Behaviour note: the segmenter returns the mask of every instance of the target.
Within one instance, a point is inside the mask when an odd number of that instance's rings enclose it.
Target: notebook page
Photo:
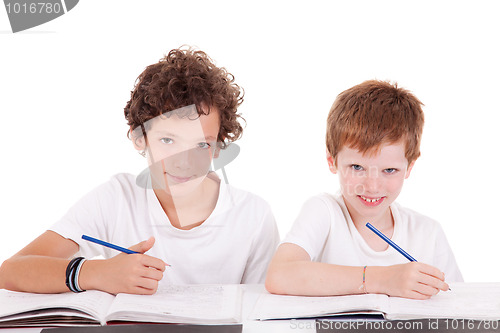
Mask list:
[[[500,320],[500,283],[450,283],[451,291],[441,292],[427,300],[413,300],[394,297],[391,297],[389,301],[389,310],[387,314],[387,319],[411,319],[434,318],[466,319],[489,320]]]
[[[118,294],[110,308],[106,318],[107,322],[116,320],[127,321],[160,322],[195,323],[233,323],[241,321],[241,290],[239,285],[173,285],[162,287],[153,295],[142,295]]]
[[[71,292],[58,294],[44,294],[28,293],[0,290],[0,319],[9,316],[9,319],[31,317],[31,314],[24,312],[55,308],[50,313],[56,315],[75,315],[75,311],[65,311],[65,308],[77,310],[87,313],[98,321],[103,323],[103,317],[115,296],[99,291],[88,291],[76,294]],[[82,317],[89,318],[89,316],[82,315]],[[44,311],[45,315],[50,311]]]
[[[283,319],[300,318],[317,317],[355,312],[369,313],[373,311],[383,313],[388,307],[388,297],[384,295],[371,294],[363,295],[336,296],[326,297],[316,297],[276,295],[264,291],[262,295],[258,299],[250,318],[262,320],[273,319]]]

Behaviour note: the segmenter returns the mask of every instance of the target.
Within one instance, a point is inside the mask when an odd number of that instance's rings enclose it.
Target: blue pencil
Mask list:
[[[367,223],[366,226],[385,241],[386,242],[404,256],[410,261],[414,262],[418,261],[415,259],[386,236],[372,225],[369,223]],[[451,291],[451,287],[447,290]]]
[[[416,262],[417,260],[415,259],[401,248],[372,225],[369,223],[367,223],[366,226],[396,250],[401,254],[406,257],[409,261]]]
[[[82,235],[82,239],[101,245],[109,248],[113,249],[129,254],[136,254],[140,252],[138,252],[109,243],[92,237],[86,235]]]

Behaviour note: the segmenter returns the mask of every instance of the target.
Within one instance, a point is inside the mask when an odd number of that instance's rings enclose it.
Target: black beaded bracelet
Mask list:
[[[84,257],[78,257],[73,259],[72,259],[69,263],[66,269],[66,279],[65,281],[66,285],[70,291],[75,292],[81,292],[86,291],[79,288],[77,281],[78,279],[79,269],[81,265],[85,259]]]

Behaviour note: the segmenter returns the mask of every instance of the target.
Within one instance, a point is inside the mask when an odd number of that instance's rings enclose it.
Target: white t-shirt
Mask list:
[[[152,236],[156,239],[154,246],[146,254],[159,258],[173,267],[167,267],[161,283],[180,284],[220,284],[263,283],[268,265],[279,241],[279,236],[275,221],[269,205],[258,196],[235,188],[221,181],[218,199],[214,210],[204,223],[190,230],[181,230],[173,227],[161,206],[153,190],[137,186],[135,177],[129,174],[118,174],[86,195],[69,210],[64,217],[49,229],[78,243],[80,256],[91,258],[98,255],[108,258],[115,256],[120,252],[81,239],[82,233],[126,248],[145,240]]]
[[[311,198],[304,204],[300,213],[293,226],[282,243],[293,243],[303,248],[309,255],[312,261],[351,266],[384,266],[405,263],[409,260],[391,247],[379,252],[372,249],[364,240],[354,225],[341,195],[334,196],[324,193]],[[443,271],[447,282],[461,282],[463,279],[441,226],[436,221],[394,203],[390,207],[394,220],[394,231],[391,239],[418,261],[434,266]]]

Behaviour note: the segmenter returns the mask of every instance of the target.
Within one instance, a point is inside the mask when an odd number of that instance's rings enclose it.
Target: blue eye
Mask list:
[[[207,149],[211,147],[209,143],[203,142],[199,143],[198,144],[198,148],[205,149]]]
[[[360,171],[363,170],[363,167],[359,165],[354,164],[350,166],[352,167],[351,168],[356,171]]]
[[[387,174],[392,174],[397,172],[398,170],[394,168],[386,168],[388,169],[384,169],[384,172]]]
[[[173,140],[169,138],[162,138],[159,140],[163,143],[168,144],[172,144],[173,142]]]

